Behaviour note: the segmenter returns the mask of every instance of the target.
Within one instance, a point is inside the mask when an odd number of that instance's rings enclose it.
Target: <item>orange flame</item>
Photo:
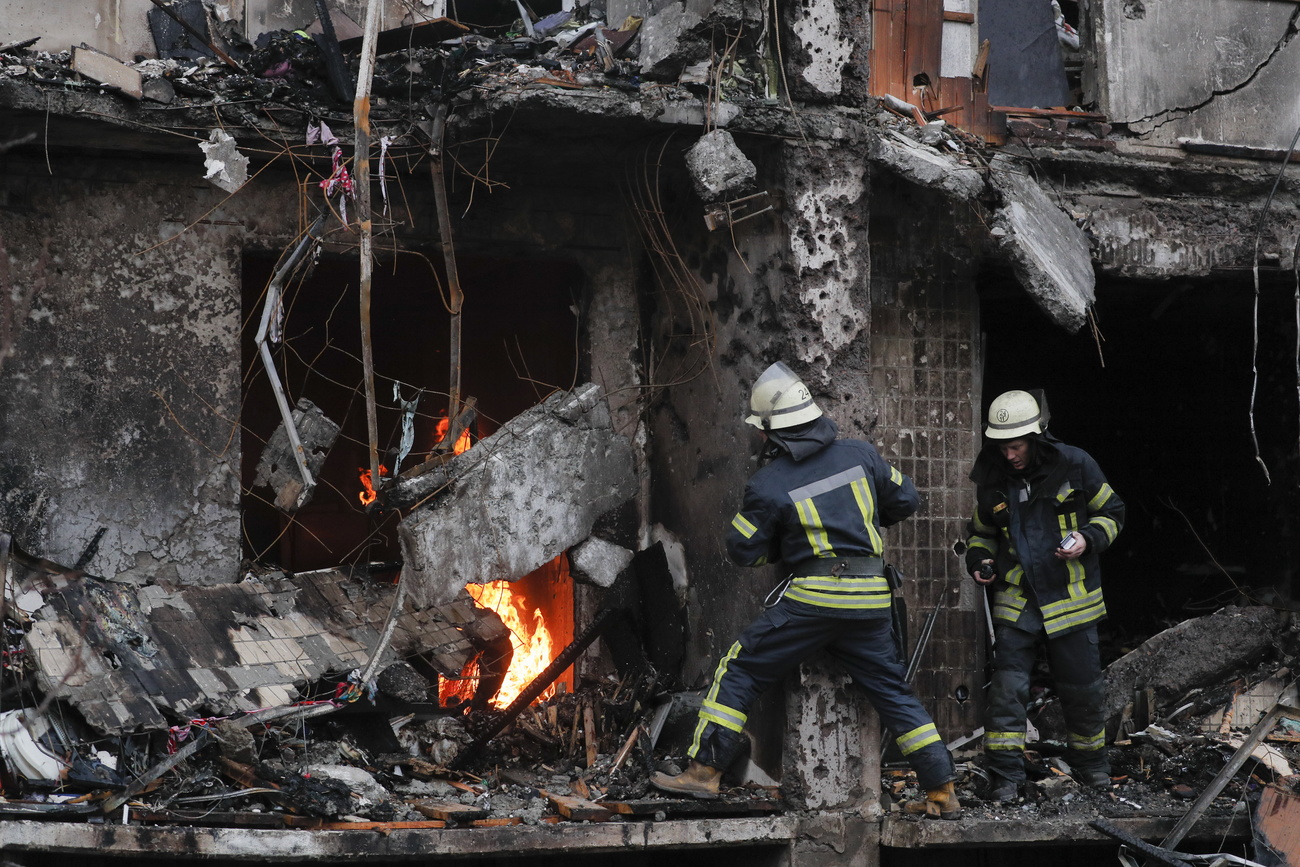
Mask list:
[[[458,455],[468,450],[471,446],[471,442],[469,430],[467,429],[460,434],[455,443],[452,450],[453,454]],[[436,436],[435,445],[440,444],[446,436],[450,427],[450,419],[446,417],[442,417],[437,423],[435,432]]]
[[[358,494],[360,502],[363,506],[367,506],[374,502],[377,496],[376,492],[373,486],[371,471],[367,468],[359,468],[360,474],[360,481],[363,488]],[[381,479],[388,473],[387,467],[381,464],[379,468]]]
[[[484,584],[468,584],[466,589],[479,605],[496,612],[513,635],[514,655],[505,679],[492,702],[495,707],[505,708],[550,664],[554,656],[552,636],[545,623],[540,609],[534,608],[530,615],[524,597],[512,592],[511,582],[503,580]],[[555,694],[555,685],[551,684],[538,698],[549,698]]]

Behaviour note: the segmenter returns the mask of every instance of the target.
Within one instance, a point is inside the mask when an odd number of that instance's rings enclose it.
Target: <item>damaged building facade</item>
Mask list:
[[[625,678],[629,655],[656,671],[642,703],[698,689],[782,574],[731,566],[721,543],[757,454],[741,421],[752,381],[776,359],[794,367],[844,434],[868,439],[920,489],[921,513],[887,532],[887,555],[903,571],[911,635],[925,637],[914,685],[947,740],[963,741],[980,727],[987,638],[983,602],[960,559],[985,399],[1007,388],[1045,388],[1056,434],[1094,454],[1131,508],[1123,540],[1106,558],[1106,591],[1117,645],[1232,601],[1287,609],[1300,593],[1296,300],[1300,194],[1292,161],[1300,118],[1300,6],[1284,0],[1215,0],[1193,21],[1169,0],[1067,2],[1059,23],[1049,2],[593,2],[588,5],[123,0],[70,11],[0,0],[0,384],[9,398],[0,425],[0,528],[9,540],[5,610],[44,701],[69,706],[105,739],[160,733],[190,718],[259,713],[319,695],[321,681],[364,692],[379,670],[406,661],[428,680],[454,682],[475,655],[507,639],[499,616],[483,617],[465,588],[496,581],[545,585],[557,634],[546,662],[573,648],[566,688]],[[130,856],[396,861],[423,858],[701,859],[723,844],[753,863],[802,865],[956,859],[955,848],[1109,843],[1093,829],[936,830],[890,811],[875,715],[832,664],[810,663],[752,711],[749,763],[736,778],[781,794],[780,812],[558,824],[370,830],[248,829],[197,834],[123,819],[129,782],[97,825],[3,818],[6,858],[102,849]],[[457,750],[424,742],[424,761],[453,766]],[[581,741],[579,711],[559,740]],[[1285,613],[1257,628],[1286,633]],[[655,754],[680,757],[665,734]]]

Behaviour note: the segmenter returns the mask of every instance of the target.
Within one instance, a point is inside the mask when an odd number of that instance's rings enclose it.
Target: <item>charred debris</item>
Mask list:
[[[472,438],[477,401],[461,389],[456,253],[443,183],[452,169],[444,138],[452,116],[481,120],[496,110],[588,99],[609,116],[704,127],[686,162],[710,231],[725,231],[779,209],[725,129],[731,123],[785,139],[854,137],[869,123],[871,161],[950,200],[989,205],[994,238],[1027,290],[1056,323],[1077,330],[1093,301],[1094,276],[1085,232],[989,145],[1003,136],[1106,155],[1114,148],[1104,115],[1024,109],[1005,128],[977,137],[908,102],[886,97],[867,114],[801,113],[781,93],[774,21],[731,7],[625,59],[645,21],[606,21],[592,5],[535,17],[522,2],[487,5],[381,32],[316,2],[317,18],[300,28],[251,36],[217,20],[200,0],[155,4],[148,16],[159,58],[126,63],[86,47],[46,52],[36,36],[0,47],[0,87],[30,90],[29,111],[83,92],[121,101],[104,119],[121,127],[178,130],[201,137],[208,181],[229,192],[243,188],[263,158],[247,142],[309,151],[320,171],[315,213],[275,264],[257,319],[256,354],[275,394],[280,426],[262,447],[256,482],[287,516],[309,503],[340,426],[306,398],[291,404],[267,347],[277,341],[280,293],[338,227],[366,223],[395,192],[383,184],[392,159],[430,165],[451,326],[446,429],[425,452],[406,443],[383,452],[370,424],[367,509],[397,513],[401,560],[292,573],[249,561],[237,583],[198,587],[119,583],[87,572],[96,541],[71,566],[37,558],[0,534],[5,639],[0,693],[1,817],[140,824],[307,829],[459,828],[703,817],[765,817],[802,812],[802,795],[742,761],[718,802],[672,800],[649,790],[648,773],[682,764],[700,695],[678,680],[685,629],[671,553],[659,544],[638,551],[605,538],[640,483],[628,438],[614,431],[604,393],[590,382],[556,392],[482,439]],[[965,845],[1017,824],[1035,827],[1017,840],[1079,837],[1081,824],[1171,820],[1251,836],[1284,852],[1295,815],[1300,726],[1295,687],[1300,645],[1289,614],[1236,607],[1170,628],[1117,657],[1108,670],[1114,785],[1104,793],[1077,787],[1060,757],[1064,736],[1049,689],[1041,691],[1032,758],[1036,779],[1017,804],[986,804],[977,730],[953,739],[968,816],[957,823],[924,823],[897,812],[916,782],[885,764],[880,802],[861,805],[864,818],[882,818],[881,844],[899,847]],[[530,647],[469,588],[561,567],[582,583],[588,610],[533,674],[508,693],[504,688],[513,657]],[[610,656],[608,670],[574,672],[575,660],[599,638]],[[361,166],[347,159],[337,136],[357,134]],[[383,201],[373,203],[356,177],[377,176]],[[1161,856],[1178,863],[1179,836],[1170,833]],[[374,414],[373,369],[365,409]]]

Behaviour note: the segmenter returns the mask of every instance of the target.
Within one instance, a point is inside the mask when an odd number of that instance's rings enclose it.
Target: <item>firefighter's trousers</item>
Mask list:
[[[1060,699],[1067,729],[1067,761],[1076,768],[1110,772],[1105,749],[1104,679],[1101,673],[1096,625],[1059,637],[1051,638],[998,624],[995,633],[994,669],[988,691],[985,718],[984,748],[988,769],[1005,779],[1020,783],[1026,777],[1023,759],[1031,673],[1038,641],[1045,640],[1056,692]]]
[[[930,717],[903,678],[905,670],[893,639],[888,609],[850,617],[822,613],[816,607],[786,599],[766,611],[751,624],[719,662],[712,685],[703,702],[689,755],[703,764],[725,769],[743,747],[742,732],[748,708],[763,690],[822,649],[842,665],[855,683],[865,690],[883,725],[894,737],[925,789],[937,788],[955,778],[953,762]]]

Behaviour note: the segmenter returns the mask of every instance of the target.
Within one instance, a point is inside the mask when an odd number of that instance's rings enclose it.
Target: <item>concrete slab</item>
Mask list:
[[[1095,278],[1087,236],[1071,219],[1015,161],[999,156],[990,163],[990,182],[1003,195],[1004,205],[996,212],[992,232],[998,247],[1007,255],[1020,282],[1042,310],[1059,326],[1072,333],[1078,331],[1087,322],[1087,310],[1095,301]]]
[[[437,605],[455,598],[467,584],[516,579],[533,571],[588,537],[597,518],[635,495],[637,488],[630,440],[613,432],[603,390],[589,383],[569,392],[557,392],[540,405],[517,417],[447,465],[448,485],[429,506],[416,510],[399,524],[399,534],[409,591],[420,605]]]
[[[968,816],[956,821],[928,821],[891,815],[883,820],[881,835],[881,846],[903,848],[998,848],[1023,845],[1050,846],[1115,845],[1113,840],[1090,827],[1087,819],[1045,819],[1038,815],[1019,817],[1010,808],[999,815]],[[1248,817],[1244,814],[1236,817],[1205,817],[1196,824],[1194,833],[1185,838],[1186,842],[1220,842],[1250,839],[1251,831]],[[1159,843],[1173,828],[1181,816],[1155,817],[1108,818],[1110,823],[1138,838]]]
[[[792,816],[655,822],[567,823],[494,828],[394,830],[325,831],[179,827],[154,827],[114,823],[97,824],[68,824],[19,820],[5,822],[5,852],[10,858],[21,853],[85,854],[111,850],[116,858],[184,860],[210,858],[261,863],[309,862],[316,865],[368,862],[480,859],[484,856],[535,856],[548,852],[579,854],[696,848],[787,847],[799,832],[800,822]]]
[[[929,147],[916,142],[904,135],[891,130],[887,133],[873,138],[870,143],[869,154],[871,160],[883,165],[893,172],[921,186],[935,189],[958,200],[971,200],[983,192],[985,185],[984,177],[974,168],[960,164]]]

